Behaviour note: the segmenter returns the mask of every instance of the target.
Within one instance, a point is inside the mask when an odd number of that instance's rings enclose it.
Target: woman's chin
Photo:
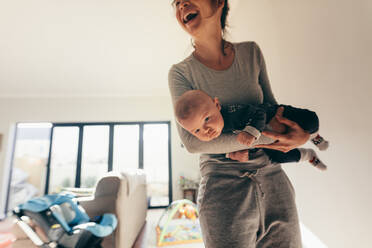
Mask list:
[[[184,27],[184,28],[188,34],[189,33],[192,36],[197,36],[199,32],[198,29],[199,31],[200,22],[197,20],[191,20],[190,23],[185,24]]]

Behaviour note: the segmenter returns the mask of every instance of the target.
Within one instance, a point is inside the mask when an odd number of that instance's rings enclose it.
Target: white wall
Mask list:
[[[282,103],[310,108],[316,111],[320,118],[320,132],[332,142],[329,150],[318,154],[329,167],[328,172],[322,173],[306,164],[296,165],[289,164],[284,166],[295,187],[297,200],[301,221],[329,247],[371,247],[370,236],[372,218],[369,213],[372,208],[372,185],[370,177],[372,173],[372,158],[370,146],[371,136],[369,132],[372,122],[372,2],[359,0],[353,1],[338,0],[294,1],[287,0],[277,1],[269,0],[251,1],[241,0],[239,6],[230,20],[230,34],[232,40],[255,40],[260,46],[264,53],[273,90],[278,101]]]
[[[0,132],[6,135],[4,142],[8,136],[9,127],[16,122],[41,122],[45,121],[56,122],[107,122],[144,121],[164,121],[171,120],[172,164],[173,194],[173,199],[180,199],[182,194],[178,186],[178,181],[180,174],[190,178],[197,179],[199,173],[197,159],[197,155],[188,154],[185,149],[181,147],[179,138],[175,128],[175,124],[173,120],[170,97],[136,97],[134,98],[6,98],[0,98]],[[3,168],[4,162],[5,148],[0,154],[0,178],[3,179]],[[7,146],[6,141],[4,146]]]
[[[120,0],[76,0],[72,1],[46,0],[21,0],[7,1],[0,1],[0,97],[37,96],[100,96],[119,96],[168,95],[167,86],[167,77],[169,65],[182,57],[184,49],[180,53],[180,45],[190,44],[189,39],[185,40],[182,30],[178,29],[169,1],[138,0],[134,1]],[[122,82],[131,82],[126,84]]]

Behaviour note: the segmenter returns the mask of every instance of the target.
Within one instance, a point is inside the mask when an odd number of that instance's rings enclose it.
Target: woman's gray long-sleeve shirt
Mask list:
[[[192,54],[181,62],[172,66],[169,72],[169,87],[173,103],[186,91],[196,89],[202,90],[212,97],[217,97],[222,105],[231,104],[259,104],[265,102],[276,104],[276,101],[272,93],[266,69],[265,61],[259,46],[254,42],[244,42],[240,43],[234,43],[235,56],[232,65],[226,70],[220,71],[209,68],[196,59]],[[178,125],[178,132],[183,143],[189,152],[194,153],[201,153],[201,158],[200,163],[202,174],[207,174],[217,169],[223,169],[232,165],[239,167],[259,168],[270,163],[266,155],[261,150],[253,154],[250,154],[250,160],[245,163],[231,160],[226,158],[225,154],[230,152],[247,149],[247,147],[238,143],[234,134],[222,134],[218,138],[208,142],[201,141],[189,133]],[[270,143],[273,141],[265,136],[261,136],[257,143]]]

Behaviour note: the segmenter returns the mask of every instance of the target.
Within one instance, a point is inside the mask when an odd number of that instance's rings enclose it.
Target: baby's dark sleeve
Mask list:
[[[250,105],[246,107],[245,115],[246,113],[245,120],[245,126],[243,130],[241,130],[249,133],[254,136],[258,139],[261,135],[261,133],[264,129],[266,124],[266,111],[262,108],[258,106],[254,105]]]
[[[257,107],[257,108],[254,113],[252,120],[251,125],[261,132],[264,130],[266,123],[266,111],[264,109]]]

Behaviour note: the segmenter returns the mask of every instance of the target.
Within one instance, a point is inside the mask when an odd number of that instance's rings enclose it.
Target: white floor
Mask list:
[[[147,236],[148,238],[147,243],[147,247],[150,248],[156,248],[156,233],[155,229],[158,221],[162,214],[165,210],[163,209],[150,209],[152,210],[148,210],[147,217]],[[203,243],[196,243],[192,244],[183,244],[171,246],[165,246],[165,248],[204,248],[204,247]]]
[[[157,224],[160,217],[165,210],[163,209],[154,209],[148,210],[147,217],[146,229],[146,233],[147,241],[146,248],[157,248],[156,243],[156,233],[155,228]],[[30,248],[34,247],[36,248],[23,232],[17,228],[11,228],[14,226],[14,222],[8,218],[7,220],[0,222],[0,232],[11,232],[18,237],[17,241],[13,244],[13,248]],[[301,222],[301,234],[304,248],[315,248],[313,247],[321,248],[325,248],[329,247],[323,243],[305,226]],[[203,243],[195,243],[193,244],[188,244],[169,246],[165,246],[165,248],[204,248]]]

